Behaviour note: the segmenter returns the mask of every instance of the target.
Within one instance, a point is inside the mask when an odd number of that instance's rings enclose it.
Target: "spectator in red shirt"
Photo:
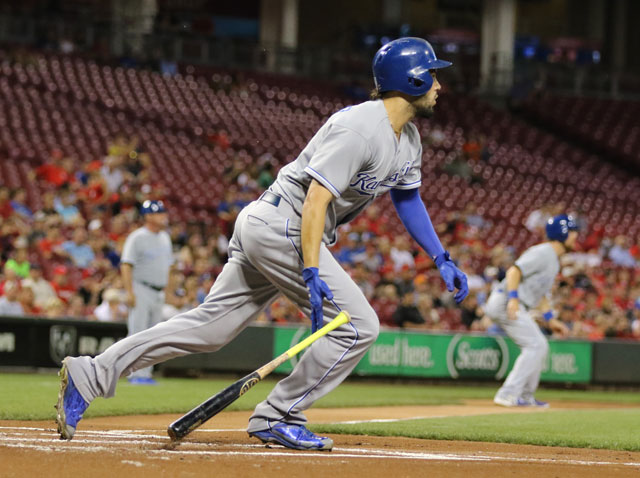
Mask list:
[[[66,304],[70,301],[72,297],[77,291],[70,282],[68,275],[69,271],[67,267],[63,265],[57,265],[53,271],[53,276],[52,285],[59,298]]]
[[[117,242],[124,238],[128,235],[128,229],[129,225],[125,216],[121,214],[114,216],[111,220],[110,225],[110,229],[108,234],[108,238],[113,242]]]
[[[40,251],[45,259],[51,259],[53,255],[54,250],[61,245],[64,241],[60,228],[57,223],[57,219],[47,221],[45,233],[45,237],[38,242],[38,247]]]
[[[588,234],[585,238],[580,244],[581,250],[585,251],[598,250],[602,241],[604,237],[605,231],[603,227],[597,224],[591,228]]]
[[[372,233],[376,236],[386,235],[388,223],[388,218],[382,215],[378,206],[373,204],[365,209],[364,214],[361,214],[354,222],[352,228],[365,231]]]
[[[51,161],[40,166],[35,171],[35,176],[43,181],[56,187],[61,187],[66,184],[70,184],[76,181],[74,174],[73,160],[69,158],[61,159],[61,153],[60,151],[52,153]]]
[[[217,133],[210,133],[208,136],[209,141],[213,144],[219,147],[224,150],[228,149],[231,144],[228,134],[225,130],[221,130]]]
[[[482,146],[478,137],[476,134],[471,134],[467,142],[465,142],[462,148],[466,158],[475,161],[479,160],[482,150]]]
[[[414,259],[415,263],[416,273],[421,273],[425,271],[429,270],[434,267],[433,261],[426,252],[421,249],[420,250]]]
[[[42,309],[35,304],[35,297],[34,293],[32,289],[28,287],[22,287],[18,293],[18,300],[22,306],[25,315],[39,315],[42,313]]]
[[[103,205],[108,199],[108,187],[106,182],[99,170],[95,170],[90,173],[86,187],[80,189],[78,195],[79,199],[86,201],[90,205]]]

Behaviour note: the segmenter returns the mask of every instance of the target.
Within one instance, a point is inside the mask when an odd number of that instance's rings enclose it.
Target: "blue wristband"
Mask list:
[[[553,318],[553,311],[550,310],[546,312],[543,315],[544,320],[547,322]]]
[[[303,268],[302,275],[303,279],[306,283],[313,279],[313,278],[318,276],[319,271],[318,268],[314,267],[309,267],[304,269]]]
[[[516,290],[510,290],[507,295],[509,299],[518,299],[518,291]]]

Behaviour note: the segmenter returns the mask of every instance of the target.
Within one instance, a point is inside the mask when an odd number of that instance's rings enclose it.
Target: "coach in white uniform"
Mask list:
[[[164,290],[168,281],[170,267],[173,263],[173,254],[170,236],[165,230],[168,224],[168,217],[162,201],[148,200],[143,203],[140,211],[144,218],[144,226],[137,229],[130,234],[125,241],[121,261],[121,273],[127,296],[126,301],[129,307],[128,326],[128,335],[130,336],[147,329],[162,320],[162,310],[165,300]],[[133,371],[128,378],[129,383],[140,385],[151,385],[155,383],[152,377],[152,366]]]
[[[311,140],[296,160],[282,169],[271,189],[239,213],[229,248],[229,259],[202,305],[119,342],[94,359],[86,357],[68,358],[63,362],[61,388],[58,405],[58,424],[61,436],[70,439],[84,410],[95,397],[113,397],[118,377],[131,371],[181,355],[218,350],[256,319],[263,309],[280,294],[287,296],[311,318],[313,331],[321,327],[325,319],[333,319],[343,308],[351,314],[352,321],[318,340],[308,348],[289,376],[278,383],[265,401],[258,405],[249,423],[248,433],[264,442],[274,442],[293,449],[331,450],[333,443],[330,438],[316,436],[305,427],[306,419],[303,412],[345,379],[378,336],[379,320],[359,287],[342,268],[326,246],[336,242],[336,227],[350,221],[378,196],[390,191],[398,215],[411,235],[433,258],[449,291],[456,289],[455,300],[460,303],[468,293],[466,277],[455,265],[440,243],[420,196],[422,148],[418,130],[410,121],[418,115],[431,115],[440,87],[434,72],[451,64],[437,59],[430,43],[418,38],[404,38],[388,43],[374,57],[373,67],[376,89],[374,100],[345,109],[333,115]]]
[[[549,241],[534,246],[526,250],[507,271],[506,277],[490,296],[484,310],[522,350],[513,368],[494,398],[496,404],[509,407],[518,406],[528,406],[547,407],[548,403],[536,400],[534,395],[539,383],[540,377],[549,348],[547,340],[532,316],[532,311],[537,308],[553,330],[565,335],[568,329],[563,323],[553,317],[549,297],[556,277],[560,270],[560,257],[574,247],[578,235],[576,225],[572,218],[566,215],[559,215],[548,220],[546,231]]]

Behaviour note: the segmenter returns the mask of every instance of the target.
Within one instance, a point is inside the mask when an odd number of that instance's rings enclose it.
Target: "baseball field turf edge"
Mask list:
[[[425,439],[448,440],[457,440],[552,446],[607,449],[626,451],[640,451],[640,409],[608,409],[606,410],[585,410],[557,411],[549,410],[543,413],[521,414],[503,414],[411,420],[406,420],[390,423],[336,424],[322,424],[309,426],[314,432],[332,434],[348,434],[382,436],[399,436]]]
[[[230,376],[222,379],[193,379],[159,378],[157,386],[131,386],[124,380],[120,381],[114,398],[108,400],[100,399],[94,400],[85,417],[141,414],[184,413],[233,382],[238,377]],[[457,404],[466,399],[490,399],[495,392],[496,386],[481,387],[351,382],[347,381],[331,393],[317,402],[314,406],[326,408],[405,405],[428,405]],[[40,420],[52,418],[58,390],[58,377],[52,374],[0,374],[0,419]],[[561,400],[640,404],[640,394],[629,392],[616,392],[557,390],[541,390],[538,397],[547,400]],[[268,380],[260,383],[228,408],[230,410],[248,410],[264,399],[274,385],[276,380]]]

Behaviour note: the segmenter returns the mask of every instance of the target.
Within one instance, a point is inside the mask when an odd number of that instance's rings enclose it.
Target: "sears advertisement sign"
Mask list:
[[[433,334],[405,331],[383,331],[354,370],[357,375],[447,378],[455,379],[504,380],[512,368],[521,350],[508,338],[501,336],[489,336],[469,334]],[[591,380],[592,344],[588,342],[560,341],[550,341],[550,351],[543,366],[542,380],[549,381],[587,383]],[[308,334],[308,327],[283,327],[275,329],[274,342],[274,357],[282,353],[297,343]],[[289,373],[298,361],[294,358],[277,369],[280,373]]]

